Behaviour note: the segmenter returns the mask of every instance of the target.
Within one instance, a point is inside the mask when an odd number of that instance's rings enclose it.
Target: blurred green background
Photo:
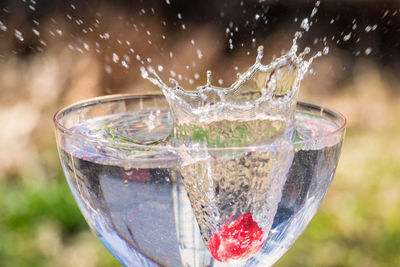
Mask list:
[[[130,39],[134,42],[146,35],[141,31],[135,31],[125,21],[142,5],[156,5],[158,1],[120,1],[41,1],[1,1],[0,22],[0,142],[0,266],[86,266],[120,266],[90,231],[73,199],[63,175],[55,144],[52,116],[61,107],[86,98],[113,93],[146,92],[156,90],[142,79],[134,67],[127,69],[109,61],[114,50],[122,56],[125,51],[117,41]],[[320,22],[313,27],[311,36],[303,38],[302,43],[313,43],[314,36],[335,36],[340,40],[356,23],[359,30],[354,31],[350,42],[332,40],[331,52],[314,63],[314,74],[306,77],[301,89],[301,98],[324,104],[342,112],[348,119],[348,130],[335,180],[319,211],[301,237],[275,266],[400,266],[400,47],[400,1],[322,1]],[[261,0],[268,5],[271,22],[268,29],[259,35],[257,40],[268,42],[267,54],[279,53],[282,48],[288,49],[288,45],[299,23],[292,23],[295,17],[303,18],[309,14],[314,3],[310,1],[283,3]],[[182,39],[170,41],[168,45],[177,55],[184,47],[185,40],[195,36],[207,54],[198,67],[202,70],[210,66],[228,82],[231,72],[224,73],[226,62],[236,62],[242,69],[249,65],[240,53],[230,53],[225,44],[208,42],[218,38],[210,28],[211,23],[206,25],[194,17],[187,16],[192,31]],[[197,10],[196,5],[209,5],[192,1],[175,1],[171,8],[190,15]],[[143,15],[146,25],[153,32],[160,29],[160,20],[151,15]],[[164,61],[165,65],[184,72],[184,64]],[[92,34],[86,24],[97,19],[102,21]],[[106,38],[99,38],[99,34],[112,33],[111,41]],[[365,28],[376,24],[378,29],[370,32]],[[23,33],[24,41],[16,36],[16,29]],[[141,53],[152,52],[144,46],[140,46]],[[191,55],[180,53],[183,62]],[[164,5],[164,16],[168,17],[169,12]],[[96,52],[97,41],[101,50]],[[93,49],[85,49],[85,43]],[[333,17],[336,23],[329,23]]]

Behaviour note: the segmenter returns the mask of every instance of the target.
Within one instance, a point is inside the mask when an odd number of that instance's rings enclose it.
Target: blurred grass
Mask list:
[[[398,150],[400,142],[400,127],[396,126],[374,131],[363,131],[350,128],[348,132],[335,180],[319,211],[301,237],[276,266],[400,266],[400,215],[399,211],[400,203],[400,197],[399,193],[400,183],[399,177],[400,171],[400,154]]]
[[[54,166],[54,173],[46,178],[37,176],[36,172],[20,173],[0,180],[0,224],[0,266],[112,266],[119,266],[118,264],[89,230],[72,196],[60,167]],[[52,157],[57,157],[55,144],[51,149]]]

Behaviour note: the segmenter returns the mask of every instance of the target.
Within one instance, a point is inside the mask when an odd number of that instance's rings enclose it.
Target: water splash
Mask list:
[[[207,84],[197,87],[195,91],[187,91],[174,79],[170,79],[171,87],[164,83],[154,68],[150,67],[141,67],[142,78],[147,79],[162,90],[170,104],[173,112],[176,124],[193,123],[209,123],[214,121],[229,120],[247,121],[250,117],[254,120],[266,117],[277,120],[286,120],[289,124],[293,121],[293,117],[297,94],[301,82],[313,61],[324,53],[319,52],[307,60],[305,60],[306,55],[310,53],[310,48],[306,48],[302,53],[297,54],[298,48],[297,41],[303,33],[299,32],[295,35],[291,49],[283,56],[266,65],[262,64],[264,46],[259,46],[255,63],[245,72],[239,75],[237,80],[230,87],[220,87],[212,85],[212,71],[207,71]],[[328,53],[329,49],[325,48],[324,54]]]

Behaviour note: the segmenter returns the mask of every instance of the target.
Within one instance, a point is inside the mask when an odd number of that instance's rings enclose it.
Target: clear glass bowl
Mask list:
[[[172,128],[172,117],[168,104],[163,95],[117,95],[91,99],[66,107],[55,114],[56,138],[61,161],[67,181],[82,213],[90,226],[109,251],[125,266],[270,266],[286,252],[304,230],[318,209],[334,177],[345,132],[346,120],[342,115],[328,108],[303,101],[298,102],[296,112],[296,125],[297,133],[294,142],[261,144],[238,147],[179,146],[165,141]]]

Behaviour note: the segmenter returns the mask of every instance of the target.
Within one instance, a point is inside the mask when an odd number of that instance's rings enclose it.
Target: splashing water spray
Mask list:
[[[225,88],[212,85],[212,71],[207,71],[207,84],[197,87],[197,91],[185,91],[176,80],[170,79],[171,87],[164,83],[154,68],[141,67],[142,76],[161,89],[169,103],[173,114],[174,128],[170,137],[175,144],[185,147],[199,147],[207,152],[194,155],[181,155],[183,162],[182,173],[186,190],[204,239],[214,259],[221,262],[228,262],[245,260],[255,255],[262,247],[271,228],[286,179],[286,175],[293,158],[291,152],[284,155],[269,155],[264,159],[255,152],[252,167],[258,168],[257,162],[268,161],[279,167],[270,167],[264,174],[268,179],[269,186],[262,188],[264,195],[270,196],[271,201],[255,200],[250,196],[244,196],[245,204],[229,209],[222,207],[233,191],[240,191],[244,188],[234,188],[218,194],[203,184],[218,184],[224,188],[228,182],[235,183],[241,178],[232,171],[228,178],[218,170],[224,168],[226,172],[230,172],[226,165],[241,155],[216,155],[206,149],[214,147],[233,147],[265,144],[272,145],[291,145],[294,137],[294,118],[299,87],[310,66],[315,59],[330,51],[326,46],[322,52],[318,52],[306,61],[305,57],[312,51],[307,47],[299,55],[297,42],[302,36],[303,32],[296,32],[291,49],[284,55],[267,65],[262,64],[264,46],[259,46],[255,63],[244,73],[238,75],[238,79],[230,86]],[[192,179],[197,171],[202,168],[208,170],[208,176],[201,180]],[[310,27],[309,19],[304,19],[300,27],[307,32]],[[254,182],[250,177],[242,183],[251,186]],[[318,1],[310,17],[316,14]],[[203,214],[215,214],[210,217]],[[222,164],[217,163],[222,159]]]

